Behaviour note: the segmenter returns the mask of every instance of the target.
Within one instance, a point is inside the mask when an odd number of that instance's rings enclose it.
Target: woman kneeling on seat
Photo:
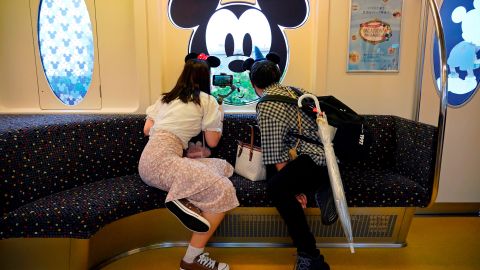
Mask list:
[[[209,257],[204,251],[204,247],[224,217],[225,213],[239,205],[234,187],[228,177],[233,175],[233,167],[225,160],[213,158],[200,158],[194,159],[183,156],[183,150],[187,148],[189,140],[200,132],[204,132],[206,144],[211,147],[215,147],[221,138],[223,121],[223,110],[214,97],[210,95],[210,67],[217,67],[220,62],[218,58],[201,54],[199,55],[192,53],[186,56],[184,68],[174,88],[169,92],[160,96],[156,103],[147,109],[147,118],[144,129],[144,133],[149,136],[149,140],[142,153],[139,163],[139,173],[143,181],[149,185],[168,192],[165,205],[193,233],[185,255],[180,264],[180,270],[200,270],[205,269],[218,270],[229,270],[228,264],[217,262]]]

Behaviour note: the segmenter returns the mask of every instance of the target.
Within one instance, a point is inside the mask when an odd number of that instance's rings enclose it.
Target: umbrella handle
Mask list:
[[[317,97],[311,94],[303,94],[303,95],[299,97],[298,101],[298,105],[301,109],[302,105],[302,102],[304,98],[310,98],[314,100],[317,111],[317,116],[318,118],[321,112],[320,106]]]

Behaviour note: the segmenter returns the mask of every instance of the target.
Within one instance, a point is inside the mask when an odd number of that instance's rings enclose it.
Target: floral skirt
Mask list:
[[[142,180],[148,185],[168,192],[166,202],[178,199],[186,198],[192,203],[204,212],[215,213],[225,212],[234,208],[239,205],[235,189],[228,177],[232,176],[234,170],[232,166],[225,160],[214,158],[202,158],[194,159],[182,157],[183,153],[182,144],[180,139],[172,133],[165,131],[158,131],[150,136],[149,140],[142,153],[139,163],[139,173]]]

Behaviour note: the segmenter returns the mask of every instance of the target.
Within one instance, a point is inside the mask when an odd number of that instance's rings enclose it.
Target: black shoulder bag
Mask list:
[[[321,109],[327,116],[329,124],[337,128],[333,143],[336,155],[341,160],[348,160],[357,159],[363,156],[366,152],[366,141],[364,129],[364,117],[358,114],[345,104],[333,96],[329,95],[330,96],[317,96]],[[281,95],[266,95],[261,98],[258,103],[269,101],[280,102],[291,104],[298,106],[298,97],[304,94],[302,91],[294,87],[289,87],[297,94],[297,99]],[[302,102],[302,110],[316,122],[316,115],[317,115],[315,103],[312,99],[304,99]],[[297,136],[301,139],[303,137]]]

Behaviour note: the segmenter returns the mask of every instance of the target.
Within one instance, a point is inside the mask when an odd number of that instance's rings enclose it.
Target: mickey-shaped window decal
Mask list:
[[[94,53],[93,36],[91,20],[84,0],[55,1],[51,0],[42,0],[39,5],[38,30],[39,47],[42,66],[49,84],[56,97],[65,105],[74,106],[78,104],[83,100],[87,93],[91,84],[94,66]]]
[[[221,66],[212,69],[212,75],[224,74],[233,76],[233,82],[238,89],[223,100],[227,104],[240,106],[254,102],[258,99],[249,81],[248,73],[243,71],[242,67],[243,61],[249,58],[259,58],[271,52],[277,53],[282,61],[278,64],[283,75],[288,67],[289,51],[284,29],[300,27],[307,20],[309,13],[309,5],[308,0],[257,0],[255,4],[242,2],[231,2],[223,5],[220,0],[170,0],[168,8],[169,18],[174,25],[180,28],[193,30],[189,43],[189,52],[203,52],[218,57],[221,61]],[[222,87],[212,86],[212,92],[213,96],[225,95],[231,91],[230,87]]]
[[[440,11],[441,16],[445,33],[445,40],[447,52],[448,84],[447,100],[449,105],[455,107],[461,106],[467,103],[473,96],[479,87],[480,77],[480,27],[478,26],[480,22],[480,0],[459,0],[455,1],[443,1]],[[438,53],[437,37],[435,35],[434,42],[433,59],[435,80],[437,81],[437,90],[440,91],[440,67]]]

